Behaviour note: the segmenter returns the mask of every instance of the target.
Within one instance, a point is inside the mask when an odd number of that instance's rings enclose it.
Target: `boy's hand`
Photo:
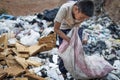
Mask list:
[[[87,44],[87,40],[82,40],[82,44]]]
[[[66,40],[69,44],[70,42],[70,38],[68,37],[67,36]]]

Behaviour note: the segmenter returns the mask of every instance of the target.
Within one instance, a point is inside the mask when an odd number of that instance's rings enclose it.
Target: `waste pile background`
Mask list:
[[[63,80],[63,78],[58,68],[58,63],[57,61],[58,57],[57,53],[57,49],[55,46],[56,40],[56,35],[55,35],[53,30],[53,26],[49,26],[54,23],[53,22],[52,20],[50,21],[48,21],[44,19],[39,19],[41,18],[37,16],[40,14],[35,14],[37,15],[19,16],[12,19],[1,19],[0,22],[0,34],[2,35],[6,33],[7,33],[8,43],[8,48],[2,48],[3,47],[2,45],[4,44],[1,44],[1,50],[0,58],[1,68],[0,68],[4,74],[3,79],[7,79],[20,78],[22,77],[22,79],[27,77],[34,73],[36,75],[37,75],[43,79],[58,80]],[[116,67],[116,70],[115,70],[110,73],[105,77],[101,79],[104,80],[111,80],[116,79],[114,80],[119,80],[120,76],[120,31],[120,27],[113,22],[112,21],[109,17],[108,15],[100,15],[100,16],[96,18],[96,16],[93,17],[88,20],[83,22],[81,25],[81,27],[83,31],[83,36],[86,35],[88,36],[88,41],[87,45],[83,45],[85,51],[87,55],[97,54],[102,56],[111,64],[115,67]],[[34,51],[34,47],[30,47],[35,45],[38,43],[44,47],[42,49],[40,46],[41,52],[40,50],[35,53],[29,55],[24,55],[30,52],[26,51],[28,50],[28,46],[32,51]],[[11,70],[16,67],[15,64],[18,68],[18,63],[20,68],[17,70],[20,71],[20,72],[16,73],[10,73],[12,72],[8,70],[12,69]],[[47,49],[45,44],[48,42],[49,43],[48,46],[50,46],[51,45],[49,41],[52,41],[50,40],[54,38],[54,40],[52,40],[54,45]],[[68,74],[68,79],[71,79],[71,77],[69,73]],[[24,49],[19,49],[19,47],[21,47]],[[51,37],[47,37],[51,35],[53,36]],[[20,53],[18,56],[18,52]],[[21,54],[25,54],[23,55],[19,55]],[[18,73],[19,73],[19,76],[18,77]],[[14,65],[15,67],[12,66]],[[21,73],[22,71],[22,74],[20,74]],[[53,35],[54,33],[54,37]],[[6,76],[5,74],[6,72]]]
[[[0,80],[32,80],[30,79],[37,80],[64,80],[63,77],[58,68],[58,54],[56,46],[56,42],[59,40],[56,40],[56,35],[53,30],[53,20],[59,8],[56,8],[52,10],[46,10],[42,13],[34,14],[36,15],[18,16],[8,15],[6,14],[0,15],[0,36],[1,34],[0,41]],[[83,45],[84,50],[87,55],[97,54],[98,55],[103,56],[105,60],[106,60],[117,69],[113,71],[107,75],[103,78],[95,80],[120,80],[120,26],[114,22],[113,21],[107,14],[102,14],[97,17],[95,16],[83,22],[80,26],[81,27],[83,31],[83,35],[81,36],[87,36],[88,40],[86,45]],[[68,74],[67,72],[67,80],[69,80],[73,79],[69,72]]]

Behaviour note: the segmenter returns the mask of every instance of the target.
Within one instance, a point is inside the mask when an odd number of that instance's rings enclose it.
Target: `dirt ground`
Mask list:
[[[69,0],[0,0],[0,9],[4,9],[10,14],[16,16],[21,16],[33,14],[42,12],[43,11],[46,9],[52,9],[59,6],[63,3]],[[106,0],[107,4],[106,4],[105,8],[107,12],[114,21],[120,25],[120,1],[118,0]]]
[[[106,9],[106,11],[110,16],[115,23],[117,23],[120,27],[120,0],[106,0],[105,11]]]
[[[52,8],[60,6],[61,4],[67,1],[68,0],[0,0],[0,8],[4,9],[10,14],[15,16],[19,16],[33,14],[41,12],[46,9],[52,9]]]

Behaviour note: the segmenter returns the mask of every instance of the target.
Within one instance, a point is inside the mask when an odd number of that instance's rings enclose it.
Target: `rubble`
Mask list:
[[[13,80],[28,80],[28,79],[24,77],[25,78],[16,78]]]
[[[3,72],[0,70],[1,71],[0,74],[0,80],[4,79],[6,77],[7,73]]]
[[[6,68],[5,67],[4,71],[9,74],[6,76],[15,76],[15,77],[20,75],[25,72],[25,70],[21,68],[14,66]]]
[[[22,16],[21,19],[17,18],[17,19],[20,19],[15,21],[13,20],[0,20],[0,24],[4,24],[0,26],[1,27],[8,27],[6,32],[4,33],[0,33],[2,34],[0,38],[0,45],[1,43],[0,52],[0,80],[5,79],[10,80],[8,79],[17,80],[44,80],[46,79],[39,76],[38,76],[34,73],[31,74],[29,70],[30,68],[39,67],[45,64],[40,60],[39,62],[37,59],[37,61],[30,59],[30,57],[35,56],[41,52],[50,50],[55,47],[56,38],[56,34],[54,32],[53,34],[53,29],[49,30],[49,32],[45,33],[46,32],[42,33],[44,29],[44,28],[48,28],[46,26],[46,22],[44,21],[39,20],[35,22],[36,17],[32,17],[31,15],[31,18],[35,18],[33,23],[29,17],[23,18]],[[43,25],[35,25],[32,27],[33,24],[37,22],[38,23],[42,23],[42,24]],[[21,41],[27,34],[29,37],[24,38],[24,41]],[[9,26],[7,24],[9,23],[12,26]],[[39,36],[34,34],[36,33],[39,34],[39,35]],[[29,43],[27,43],[28,41],[26,39],[30,40]],[[35,42],[31,40],[36,40],[36,42],[34,43]],[[23,19],[26,19],[26,21],[23,21]],[[25,27],[26,26],[32,26],[30,27]],[[35,30],[35,27],[39,27],[37,28]],[[8,29],[9,27],[11,30],[11,31]],[[43,22],[45,23],[43,24],[42,21]],[[43,27],[43,29],[40,28]],[[30,28],[29,29],[29,30],[26,29]],[[21,30],[20,31],[20,32],[17,31]],[[41,33],[40,35],[39,33],[39,32]],[[16,22],[18,21],[18,23]],[[31,44],[32,42],[32,46]],[[20,24],[19,22],[20,21]],[[24,25],[24,28],[23,26]],[[30,32],[31,31],[33,32]],[[31,35],[33,36],[30,36]],[[41,35],[41,38],[40,36]]]
[[[0,42],[0,80],[4,79],[7,80],[57,80],[64,80],[62,75],[58,68],[58,54],[56,46],[56,41],[58,41],[56,38],[56,34],[54,33],[53,26],[53,18],[51,20],[47,21],[40,18],[40,13],[39,15],[37,14],[38,15],[19,16],[15,18],[17,19],[12,20],[4,19],[0,20],[0,35],[1,33]],[[120,35],[118,32],[120,31],[119,26],[118,26],[114,23],[112,21],[107,15],[101,15],[96,18],[96,16],[88,20],[84,21],[81,25],[83,29],[83,35],[85,35],[85,31],[89,35],[87,45],[88,46],[84,45],[84,48],[86,52],[86,54],[90,55],[95,54],[99,54],[102,56],[115,67],[117,69],[113,71],[105,77],[101,79],[96,79],[99,80],[108,80],[112,78],[113,79],[120,79],[120,68],[119,70],[120,63],[119,65],[120,59]],[[73,79],[70,74],[71,73],[67,73],[67,78],[68,80]],[[54,17],[55,16],[50,16],[53,17]],[[7,34],[5,35],[2,34]]]

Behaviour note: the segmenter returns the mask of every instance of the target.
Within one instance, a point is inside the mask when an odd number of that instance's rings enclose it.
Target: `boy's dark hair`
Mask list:
[[[94,14],[94,3],[92,1],[88,0],[78,0],[76,4],[74,5],[78,6],[78,10],[86,15],[90,17]]]

